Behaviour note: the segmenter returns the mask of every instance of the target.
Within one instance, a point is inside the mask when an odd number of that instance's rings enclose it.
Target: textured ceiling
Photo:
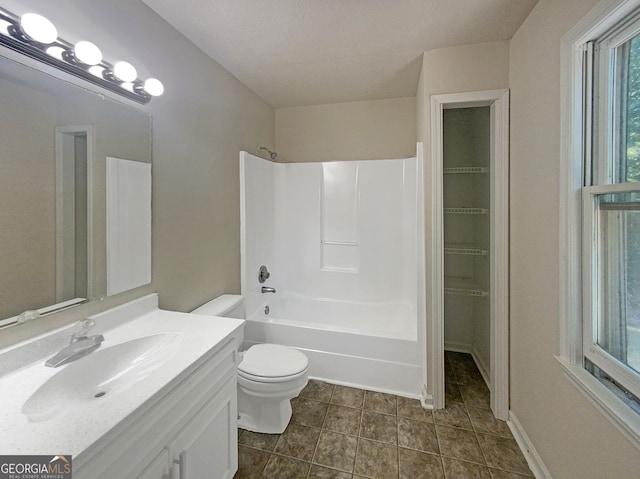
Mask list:
[[[535,5],[536,0],[169,0],[142,0],[151,8],[261,97],[275,107],[304,105],[411,96],[416,95],[422,52],[443,47],[510,39]]]

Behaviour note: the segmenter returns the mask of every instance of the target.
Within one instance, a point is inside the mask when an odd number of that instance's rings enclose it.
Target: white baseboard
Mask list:
[[[447,351],[466,353],[471,353],[471,347],[468,343],[457,342],[445,341],[444,349]]]
[[[472,347],[471,354],[482,376],[490,391],[492,390],[489,372],[489,368],[483,360],[482,360],[481,356],[475,347]]]
[[[536,479],[552,479],[552,477],[522,426],[513,412],[510,410],[507,424],[510,429],[528,464]]]

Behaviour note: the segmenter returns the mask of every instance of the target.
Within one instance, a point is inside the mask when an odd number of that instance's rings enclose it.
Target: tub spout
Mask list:
[[[263,286],[261,289],[261,292],[264,293],[276,293],[276,289],[271,287],[267,287]]]

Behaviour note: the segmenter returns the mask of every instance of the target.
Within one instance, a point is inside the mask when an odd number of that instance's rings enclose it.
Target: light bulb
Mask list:
[[[134,84],[131,82],[126,82],[119,85],[123,88],[131,92],[134,92]]]
[[[97,46],[92,43],[88,41],[79,41],[74,47],[74,54],[77,60],[88,65],[96,65],[102,61],[102,54],[100,50]]]
[[[154,96],[158,96],[162,95],[164,91],[164,87],[162,83],[158,80],[154,78],[148,78],[144,83],[144,89],[149,95]]]
[[[113,75],[118,79],[125,82],[133,82],[137,77],[137,72],[135,68],[129,62],[120,61],[115,64],[113,68]]]
[[[64,60],[63,59],[64,48],[57,46],[51,46],[46,49],[46,53],[53,57],[54,57],[60,60]]]
[[[49,44],[55,42],[58,37],[58,33],[56,28],[51,21],[40,15],[33,13],[27,13],[21,17],[20,25],[25,34],[32,39],[43,44]]]
[[[99,66],[91,66],[88,71],[93,75],[100,78],[103,78],[103,73],[105,69],[103,67]]]

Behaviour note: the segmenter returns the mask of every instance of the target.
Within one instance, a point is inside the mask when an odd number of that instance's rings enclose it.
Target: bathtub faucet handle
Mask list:
[[[276,292],[275,288],[269,287],[262,286],[261,291],[263,293],[276,293]]]
[[[270,274],[268,271],[267,267],[264,265],[262,265],[259,270],[259,274],[258,279],[261,284],[265,282],[270,276]]]

